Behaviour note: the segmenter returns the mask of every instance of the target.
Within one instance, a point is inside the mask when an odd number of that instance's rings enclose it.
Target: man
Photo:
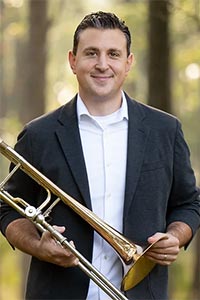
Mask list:
[[[195,186],[195,179],[190,163],[188,149],[183,137],[179,121],[174,117],[130,99],[121,89],[135,57],[130,51],[131,39],[130,33],[125,23],[112,13],[97,12],[86,16],[78,26],[74,36],[73,50],[69,52],[69,61],[71,68],[77,79],[79,88],[78,94],[69,103],[49,114],[30,122],[19,136],[16,148],[26,159],[66,192],[93,211],[101,218],[136,243],[140,245],[156,242],[161,237],[165,238],[156,243],[146,255],[151,260],[158,263],[148,276],[125,294],[130,299],[167,299],[167,266],[176,260],[181,247],[188,245],[200,224],[200,215],[199,192]],[[5,205],[2,209],[1,220],[2,231],[11,244],[32,256],[26,294],[26,299],[71,299],[104,300],[109,298],[77,267],[77,258],[68,251],[57,245],[48,232],[40,235],[32,224]],[[76,248],[89,260],[115,285],[119,288],[123,276],[121,262],[111,247],[83,220],[62,203],[58,203],[51,213],[51,224],[57,225],[58,230],[74,242]],[[44,191],[35,183],[20,171],[10,181],[6,189],[13,195],[20,196],[36,207],[44,200]]]

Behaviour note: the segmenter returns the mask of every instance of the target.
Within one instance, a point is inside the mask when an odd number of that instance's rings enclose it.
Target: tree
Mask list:
[[[23,123],[24,123],[44,113],[45,109],[45,102],[46,80],[46,61],[47,63],[46,44],[47,32],[49,25],[47,14],[47,9],[48,1],[39,1],[29,0],[29,33],[27,47],[27,53],[25,59],[25,71],[26,75],[25,80],[25,87],[24,85],[25,92],[23,101],[21,109],[21,119]]]
[[[47,14],[47,9],[48,1],[41,1],[29,0],[29,33],[27,45],[26,44],[21,47],[17,47],[18,51],[16,53],[17,60],[18,72],[23,75],[23,80],[18,88],[18,93],[22,95],[22,106],[20,110],[20,118],[23,124],[30,120],[41,115],[45,112],[46,84],[46,66],[47,62],[46,43],[47,33],[49,25]],[[21,265],[23,278],[22,279],[22,283],[21,290],[23,295],[24,285],[26,281],[27,266],[29,262],[29,257],[25,255],[22,255]],[[21,58],[20,53],[24,52],[25,48],[25,65]],[[22,92],[21,84],[25,83],[24,84],[24,92]],[[24,69],[20,69],[24,66]]]
[[[149,29],[148,42],[149,46],[148,77],[148,104],[168,112],[171,112],[171,103],[170,80],[170,53],[169,30],[169,19],[170,15],[169,6],[169,0],[159,0],[157,1],[149,1]]]
[[[4,23],[3,21],[4,7],[5,9],[4,4],[1,0],[0,3],[0,17],[2,18],[2,22],[0,22],[0,30],[2,37],[1,41],[0,42],[0,79],[0,118],[1,118],[5,117],[6,113],[6,106],[5,97],[4,80],[3,73],[4,75],[4,67],[3,63],[4,53],[5,52],[4,47],[4,38],[3,40],[4,32]],[[1,127],[0,130],[1,132]]]

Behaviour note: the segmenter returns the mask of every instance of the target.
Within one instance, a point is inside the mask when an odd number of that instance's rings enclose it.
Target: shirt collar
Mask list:
[[[94,118],[93,117],[89,112],[87,108],[84,103],[79,94],[78,93],[77,100],[77,112],[78,120],[80,123],[82,115],[83,116],[89,116],[90,118]],[[129,120],[128,119],[128,112],[127,101],[124,93],[122,90],[122,104],[119,110],[118,117],[119,121],[125,119]]]

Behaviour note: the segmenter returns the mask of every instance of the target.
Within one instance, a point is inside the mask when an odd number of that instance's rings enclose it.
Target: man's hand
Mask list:
[[[156,233],[152,236],[147,239],[150,244],[155,243],[146,253],[145,255],[151,260],[161,265],[169,265],[176,260],[180,250],[180,248],[184,246],[189,243],[192,237],[192,231],[190,227],[185,223],[184,222],[176,221],[177,222],[172,222],[167,228],[167,232],[165,233]]]
[[[41,260],[45,261],[64,267],[70,267],[75,266],[77,265],[79,261],[76,257],[69,249],[65,248],[64,248],[56,241],[55,240],[48,231],[47,231],[43,233],[41,238],[38,242],[38,246],[37,257]],[[54,226],[55,229],[61,233],[65,232],[65,227],[63,226]],[[75,246],[74,245],[74,242],[70,241],[71,245]]]
[[[34,225],[27,219],[22,218],[14,221],[9,224],[6,230],[6,236],[9,242],[15,247],[24,252],[41,260],[55,264],[65,267],[70,267],[78,265],[78,260],[75,255],[73,255],[71,251],[63,247],[58,243],[55,240],[48,231],[45,232],[40,236]],[[54,226],[56,230],[57,230],[61,233],[65,232],[65,227],[61,226]],[[73,242],[70,243],[73,245]]]
[[[161,265],[169,265],[176,260],[180,250],[178,238],[169,233],[157,233],[147,239],[150,244],[156,242],[147,252],[145,255],[147,258]],[[158,241],[158,242],[155,241],[159,240]]]

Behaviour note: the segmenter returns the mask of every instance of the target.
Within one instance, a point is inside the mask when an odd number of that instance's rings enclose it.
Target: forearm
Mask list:
[[[40,237],[38,232],[36,228],[29,220],[20,218],[16,220],[9,224],[5,232],[7,240],[15,247],[24,252],[33,256],[36,256],[39,240],[40,242]]]
[[[57,243],[48,231],[43,232],[41,238],[35,226],[27,219],[17,219],[8,225],[6,232],[6,237],[11,244],[20,250],[43,261],[51,263],[56,264],[63,267],[70,267],[78,265],[78,259],[72,254],[70,250],[64,248]],[[65,232],[65,227],[61,226],[55,226],[57,231],[61,233]]]
[[[179,240],[179,248],[183,247],[184,246],[191,240],[192,236],[192,231],[190,227],[185,223],[178,221],[170,224],[169,225],[167,228],[167,233],[169,233],[171,234]]]

